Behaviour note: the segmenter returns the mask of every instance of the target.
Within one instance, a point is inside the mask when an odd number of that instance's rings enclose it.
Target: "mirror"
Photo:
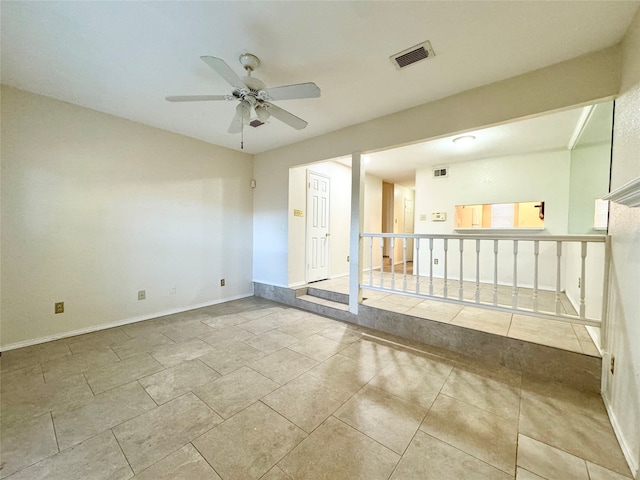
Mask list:
[[[544,229],[544,201],[538,201],[536,202],[527,202],[492,204],[462,205],[455,205],[455,229],[492,228],[505,228],[512,229],[516,228],[537,229]]]

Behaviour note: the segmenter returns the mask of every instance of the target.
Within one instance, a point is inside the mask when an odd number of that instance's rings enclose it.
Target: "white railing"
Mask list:
[[[363,275],[360,288],[370,290],[402,294],[547,318],[600,327],[602,318],[606,318],[608,278],[608,237],[603,235],[474,235],[470,234],[436,235],[373,233],[363,233],[363,253],[370,268]],[[389,272],[385,272],[385,240],[390,243]]]

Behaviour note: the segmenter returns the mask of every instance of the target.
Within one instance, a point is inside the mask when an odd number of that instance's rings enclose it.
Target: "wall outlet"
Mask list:
[[[138,292],[138,300],[145,300],[146,298],[146,292],[145,290],[141,290],[139,291]]]
[[[612,355],[610,359],[610,371],[612,375],[615,373],[615,356]]]
[[[350,258],[349,254],[346,258],[346,261],[349,262],[350,262]]]
[[[55,311],[54,309],[55,314],[59,314],[64,313],[64,302],[56,302],[55,305]]]
[[[579,276],[578,281],[578,288],[581,288],[581,279]]]
[[[221,279],[220,282],[220,286],[225,286],[226,282],[225,283],[225,279]]]
[[[434,258],[434,265],[438,265],[439,261],[438,258]]]

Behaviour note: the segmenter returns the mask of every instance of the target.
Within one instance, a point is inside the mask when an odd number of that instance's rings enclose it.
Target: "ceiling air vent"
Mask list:
[[[265,124],[264,123],[257,119],[255,119],[249,123],[249,125],[255,128],[256,128],[260,126]]]
[[[444,177],[448,176],[448,167],[441,167],[433,170],[433,176],[436,177]]]
[[[433,50],[429,41],[426,41],[422,43],[391,56],[390,58],[396,67],[396,68],[401,69],[436,55]]]

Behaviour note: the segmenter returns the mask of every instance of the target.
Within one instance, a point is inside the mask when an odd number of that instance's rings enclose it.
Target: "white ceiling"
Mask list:
[[[323,90],[321,99],[282,101],[277,104],[310,122],[306,130],[298,131],[273,120],[265,126],[245,130],[245,151],[257,153],[322,134],[613,45],[621,40],[639,4],[639,1],[558,1],[458,1],[436,2],[419,1],[333,2],[324,1],[114,2],[1,1],[1,81],[6,84],[239,150],[240,136],[226,133],[234,112],[235,102],[169,103],[164,100],[165,95],[228,94],[229,86],[198,58],[203,54],[223,58],[240,74],[239,55],[244,52],[255,53],[263,62],[255,74],[269,86],[313,81]],[[399,72],[388,59],[390,55],[429,39],[437,56]]]

